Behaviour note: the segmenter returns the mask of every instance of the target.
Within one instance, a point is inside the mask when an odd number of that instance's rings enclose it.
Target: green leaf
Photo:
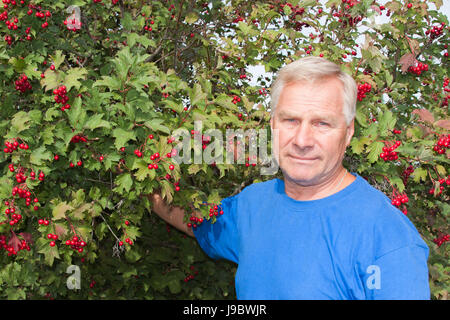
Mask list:
[[[191,24],[195,23],[198,19],[199,18],[197,14],[193,11],[192,11],[188,13],[185,18],[185,22],[189,24]]]
[[[72,87],[74,87],[78,90],[80,89],[81,85],[80,79],[84,79],[88,72],[85,68],[71,68],[73,69],[69,69],[66,75],[64,80],[64,84],[66,87],[67,92],[69,92]]]
[[[382,152],[382,147],[383,149],[384,145],[382,142],[377,141],[369,145],[367,149],[368,149],[369,153],[367,157],[369,163],[373,163],[377,161],[379,158],[380,153]]]
[[[421,182],[426,182],[427,176],[427,170],[424,169],[420,167],[418,168],[416,168],[412,174],[412,175],[414,182],[419,183],[417,182],[423,181]]]
[[[11,125],[18,133],[27,129],[30,127],[30,124],[28,123],[31,119],[30,115],[27,113],[23,111],[19,111],[21,112],[16,113],[11,121]]]
[[[400,177],[396,176],[391,176],[390,179],[391,183],[393,183],[397,188],[400,193],[402,193],[404,191],[405,187],[403,183],[403,181]]]
[[[46,150],[45,146],[42,146],[38,148],[33,150],[30,156],[30,162],[33,164],[37,165],[41,165],[44,163],[41,161],[46,160],[51,160],[52,156],[51,152],[47,150]]]
[[[112,190],[121,194],[127,193],[130,191],[132,184],[133,186],[133,181],[131,175],[132,174],[126,173],[118,176],[115,180],[115,184],[118,185]]]
[[[174,189],[172,185],[172,184],[165,180],[161,180],[160,183],[162,188],[161,190],[161,194],[163,199],[166,199],[167,203],[170,204],[172,202],[173,198]]]
[[[132,170],[137,169],[139,170],[133,174],[139,182],[145,180],[145,178],[150,177],[150,180],[153,180],[155,178],[156,172],[154,169],[149,169],[147,164],[145,160],[141,159],[139,159],[135,161],[133,165]]]
[[[89,118],[84,125],[84,129],[88,129],[93,130],[97,128],[101,127],[105,128],[110,129],[110,124],[108,121],[102,120],[103,114],[95,114],[89,117]]]
[[[55,69],[58,69],[60,65],[64,62],[65,56],[62,52],[61,50],[56,50],[54,55],[50,55],[51,59],[52,59],[52,63],[55,67]]]
[[[225,94],[220,94],[214,101],[214,103],[220,106],[234,111],[238,111],[238,109],[236,105],[232,103],[232,98],[229,96]]]
[[[74,101],[73,106],[68,110],[66,110],[69,120],[69,122],[73,128],[77,130],[81,130],[86,120],[87,115],[86,112],[81,105],[82,101],[81,102],[81,98],[77,97]]]
[[[200,105],[200,106],[204,106],[205,104],[205,100],[207,96],[202,90],[202,88],[200,84],[196,83],[194,86],[194,87],[190,92],[189,97],[190,95],[191,106]]]
[[[125,146],[128,141],[131,140],[136,140],[136,137],[134,132],[132,131],[128,131],[121,128],[117,128],[113,130],[112,135],[112,136],[116,138],[115,143],[115,147],[118,149]]]
[[[154,132],[159,131],[163,132],[167,134],[171,134],[169,133],[171,132],[169,128],[161,124],[165,121],[162,119],[153,119],[150,121],[146,121],[144,124],[145,126]]]
[[[117,77],[103,76],[102,75],[101,80],[97,80],[93,85],[93,87],[97,87],[102,86],[107,87],[110,91],[114,91],[121,90],[123,87],[123,82]]]
[[[54,207],[52,212],[53,216],[53,219],[56,220],[62,219],[66,217],[66,212],[75,209],[70,205],[66,203],[68,202],[60,202],[59,204]]]
[[[137,43],[141,44],[144,48],[153,47],[155,47],[155,42],[147,37],[146,36],[142,36],[135,33],[130,33],[128,34],[127,35],[127,42],[128,46],[132,47]]]
[[[368,137],[364,137],[364,136],[359,139],[355,137],[352,138],[350,145],[352,148],[353,153],[357,154],[361,154],[364,150],[366,144],[367,146],[370,142],[370,140]]]

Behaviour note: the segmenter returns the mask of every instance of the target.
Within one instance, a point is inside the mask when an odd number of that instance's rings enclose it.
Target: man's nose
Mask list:
[[[310,148],[314,146],[314,128],[309,124],[304,122],[300,124],[299,124],[295,130],[294,135],[294,139],[293,141],[296,146],[300,149],[305,149]]]

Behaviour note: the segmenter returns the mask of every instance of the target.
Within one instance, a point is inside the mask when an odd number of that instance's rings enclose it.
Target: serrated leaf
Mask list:
[[[103,114],[95,114],[89,117],[89,118],[84,125],[84,129],[88,129],[93,130],[101,127],[109,129],[110,128],[110,124],[108,121],[104,120],[102,120]]]
[[[92,204],[90,203],[84,203],[79,207],[74,210],[73,211],[71,214],[72,217],[76,219],[82,219],[86,216],[83,213],[87,211],[89,211],[91,214],[92,217]]]
[[[168,181],[164,180],[160,182],[162,188],[161,189],[161,194],[163,199],[167,199],[166,200],[169,205],[171,203],[173,199],[173,195],[174,189],[173,187]]]
[[[16,113],[11,121],[11,125],[17,132],[18,133],[27,129],[30,127],[30,124],[28,123],[31,119],[28,113],[24,112],[25,111],[21,111],[17,113]]]
[[[96,81],[92,86],[95,87],[103,86],[108,88],[111,91],[115,91],[119,90],[123,88],[123,83],[118,77],[102,76],[101,79]]]
[[[199,18],[197,14],[193,11],[192,11],[188,13],[185,18],[185,22],[189,24],[191,24],[195,23],[198,19]]]
[[[357,154],[361,154],[364,150],[365,145],[367,145],[370,143],[370,139],[367,137],[362,137],[359,139],[355,137],[353,137],[351,141],[350,145],[352,148],[353,153]]]
[[[55,67],[55,69],[58,69],[60,65],[64,62],[65,56],[62,52],[61,50],[56,50],[54,55],[50,55],[51,59],[52,59],[52,63]]]
[[[131,176],[129,173],[125,173],[118,176],[115,180],[115,184],[118,185],[112,190],[116,192],[117,192],[121,194],[128,193],[130,190],[133,183],[133,181]]]
[[[192,89],[190,91],[189,98],[190,96],[191,106],[193,106],[197,105],[204,106],[205,104],[205,100],[207,96],[206,93],[204,93],[200,84],[196,83]]]
[[[144,180],[148,177],[150,177],[150,181],[154,179],[156,175],[156,171],[153,169],[149,169],[147,164],[145,160],[141,159],[134,161],[134,163],[132,169],[139,169],[134,174],[134,175],[138,181],[142,181]]]
[[[41,161],[46,160],[50,160],[52,156],[51,152],[47,150],[46,150],[45,146],[42,146],[38,148],[33,150],[30,156],[30,163],[37,165],[41,165],[44,163]]]
[[[129,140],[136,140],[135,132],[131,131],[127,131],[121,128],[117,128],[113,130],[112,135],[112,136],[116,138],[115,143],[114,143],[116,148],[119,149],[122,147],[124,147]]]
[[[81,98],[76,98],[74,101],[73,106],[68,110],[66,110],[67,116],[68,114],[69,121],[72,127],[78,130],[81,130],[86,120],[87,115],[86,112],[81,105],[82,101],[81,102]]]
[[[72,87],[74,87],[78,90],[79,90],[81,86],[81,82],[78,80],[84,79],[88,72],[85,68],[73,68],[68,70],[64,79],[64,84],[66,87],[67,92],[69,92]]]
[[[155,132],[158,131],[165,132],[163,133],[170,134],[170,129],[162,124],[165,121],[162,119],[153,119],[145,122],[144,125],[151,130]]]
[[[369,151],[367,158],[369,162],[369,163],[373,163],[377,161],[379,158],[380,153],[382,153],[382,149],[384,146],[385,145],[381,142],[377,141],[368,146],[367,150]]]
[[[236,105],[231,102],[232,100],[233,99],[229,96],[225,94],[220,94],[214,101],[214,103],[220,106],[234,111],[238,111],[238,109]]]
[[[412,175],[413,177],[414,182],[418,182],[422,181],[425,182],[427,177],[427,170],[424,169],[420,167],[415,169]]]
[[[65,202],[61,202],[54,208],[52,212],[54,220],[57,220],[62,219],[66,217],[66,212],[74,209],[73,207]]]

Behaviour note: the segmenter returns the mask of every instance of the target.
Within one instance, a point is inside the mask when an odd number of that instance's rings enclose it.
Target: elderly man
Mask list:
[[[355,81],[335,64],[319,57],[306,57],[285,66],[280,72],[272,88],[272,109],[271,128],[278,131],[277,157],[284,179],[275,179],[250,185],[239,193],[222,201],[223,215],[213,224],[206,222],[191,231],[183,221],[183,210],[167,206],[158,194],[152,195],[153,210],[167,222],[195,237],[206,254],[215,259],[225,258],[238,264],[235,280],[237,299],[430,299],[427,264],[428,248],[414,226],[404,214],[392,205],[388,197],[370,185],[359,174],[348,172],[342,165],[344,153],[353,136],[357,89]]]

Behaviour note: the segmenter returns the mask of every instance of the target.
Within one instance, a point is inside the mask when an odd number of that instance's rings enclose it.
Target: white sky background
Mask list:
[[[264,75],[262,76],[267,76],[271,78],[270,74],[265,73],[265,68],[261,65],[257,66],[252,66],[248,67],[248,72],[252,75],[251,79],[250,84],[254,86],[258,86],[257,80],[259,76]],[[438,11],[446,15],[449,20],[450,16],[450,0],[443,0],[443,4]],[[379,24],[383,24],[389,22],[389,17],[386,17],[387,8],[380,15],[375,17],[375,23]],[[357,42],[361,47],[364,41],[364,37],[362,36],[357,39]],[[386,0],[379,0],[377,4],[383,5],[390,1]],[[324,9],[326,8],[325,4],[328,0],[320,0],[319,2],[322,4]],[[433,3],[429,3],[429,9],[435,10],[436,8]],[[360,26],[361,33],[368,28],[364,26]],[[357,49],[357,58],[361,57],[360,53]],[[309,34],[310,30],[305,31],[306,36]]]

